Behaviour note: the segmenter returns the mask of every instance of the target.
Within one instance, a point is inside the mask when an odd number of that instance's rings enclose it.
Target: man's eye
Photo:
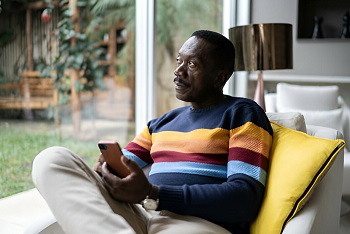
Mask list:
[[[189,61],[188,64],[189,68],[192,69],[196,67],[196,66],[193,62]]]
[[[178,58],[176,58],[177,65],[180,65],[182,62],[183,61]]]

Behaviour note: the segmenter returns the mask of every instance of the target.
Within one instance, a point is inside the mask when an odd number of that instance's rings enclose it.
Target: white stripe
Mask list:
[[[267,174],[265,170],[260,167],[249,164],[241,161],[233,160],[228,163],[228,176],[230,176],[234,174],[244,174],[249,176],[260,182],[265,186]]]
[[[143,168],[143,167],[147,166],[147,163],[138,157],[136,155],[125,149],[122,149],[122,152],[124,156],[136,162],[139,166]]]
[[[225,166],[209,164],[200,163],[192,162],[162,162],[160,163],[154,163],[151,170],[150,175],[160,173],[180,173],[191,174],[208,176],[222,178],[227,178],[227,167]]]

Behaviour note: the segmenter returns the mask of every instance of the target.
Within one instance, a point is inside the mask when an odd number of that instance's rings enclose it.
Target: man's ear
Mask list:
[[[216,88],[220,88],[222,89],[226,83],[229,78],[230,78],[227,71],[225,70],[220,70],[218,73],[218,75],[216,79],[215,86]]]

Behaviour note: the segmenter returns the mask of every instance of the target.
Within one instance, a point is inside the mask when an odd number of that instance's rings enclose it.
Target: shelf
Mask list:
[[[98,65],[101,66],[107,66],[111,65],[111,62],[110,61],[100,60],[99,62],[98,60]],[[127,61],[118,59],[115,63],[117,65],[124,65],[127,63],[125,62]]]
[[[314,16],[322,17],[321,30],[325,39],[335,39],[337,38],[341,40],[340,38],[343,28],[343,17],[348,10],[350,13],[350,1],[348,0],[299,0],[298,13],[298,39],[311,39],[314,28]]]
[[[322,38],[318,39],[306,38],[297,38],[297,41],[300,43],[349,43],[350,41],[350,37],[349,39],[347,38],[344,39],[340,38]]]
[[[291,82],[312,83],[337,83],[350,84],[350,76],[328,76],[310,75],[288,74],[273,74],[263,73],[263,77],[264,81],[283,82]],[[253,73],[249,75],[249,80],[256,81],[259,74]]]
[[[98,65],[101,66],[109,66],[110,64],[110,62],[108,61],[104,61],[100,60],[102,61],[98,61]]]
[[[109,46],[109,41],[106,41],[104,40],[100,42],[99,45],[100,46]]]
[[[123,45],[126,43],[126,40],[122,38],[117,38],[116,42],[117,44],[118,46],[118,44]],[[99,44],[99,46],[104,46],[108,47],[110,42],[107,40],[102,40]]]

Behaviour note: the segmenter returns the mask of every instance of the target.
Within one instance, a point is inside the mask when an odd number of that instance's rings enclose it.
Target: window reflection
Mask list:
[[[127,8],[118,8],[117,0],[115,5],[117,8],[112,11],[102,5],[105,1],[97,1],[95,8],[89,12],[93,17],[87,26],[88,39],[98,41],[94,48],[82,47],[83,53],[98,49],[98,53],[92,53],[87,57],[100,59],[98,74],[102,74],[101,79],[90,79],[91,72],[80,68],[78,82],[73,82],[78,94],[79,104],[77,110],[72,109],[72,75],[70,71],[51,69],[57,57],[61,57],[63,43],[59,41],[58,30],[60,21],[64,15],[62,9],[55,8],[45,12],[45,20],[41,20],[44,9],[28,9],[15,6],[9,1],[2,1],[2,11],[0,15],[0,122],[0,165],[11,165],[0,170],[1,191],[0,198],[32,188],[31,175],[31,162],[35,155],[44,148],[54,145],[64,146],[84,156],[87,162],[92,166],[99,153],[97,146],[98,140],[118,140],[122,147],[133,138],[135,134],[135,23],[135,1],[120,1],[128,4]],[[176,66],[176,55],[179,48],[192,32],[199,29],[207,29],[221,32],[222,25],[222,0],[208,0],[204,1],[192,0],[157,0],[156,29],[156,69],[157,115],[184,104],[175,98],[173,83],[173,72]],[[35,72],[35,85],[39,92],[50,89],[50,102],[33,104],[37,101],[24,72]],[[70,62],[80,62],[80,57],[70,58]],[[19,106],[8,106],[16,100],[20,102]],[[51,82],[58,75],[64,78]],[[106,14],[102,13],[104,8],[109,10]],[[50,20],[47,20],[47,12],[50,12]],[[80,14],[84,18],[90,14]],[[71,48],[72,44],[65,48]]]
[[[176,67],[176,57],[178,51],[184,42],[189,38],[193,31],[201,29],[206,29],[221,32],[222,28],[222,0],[209,0],[205,1],[189,0],[184,1],[170,0],[157,0],[156,18],[157,22],[156,42],[157,59],[156,91],[157,99],[157,114],[158,116],[174,108],[182,106],[186,104],[176,99],[175,97],[173,81],[174,77],[173,72]]]

